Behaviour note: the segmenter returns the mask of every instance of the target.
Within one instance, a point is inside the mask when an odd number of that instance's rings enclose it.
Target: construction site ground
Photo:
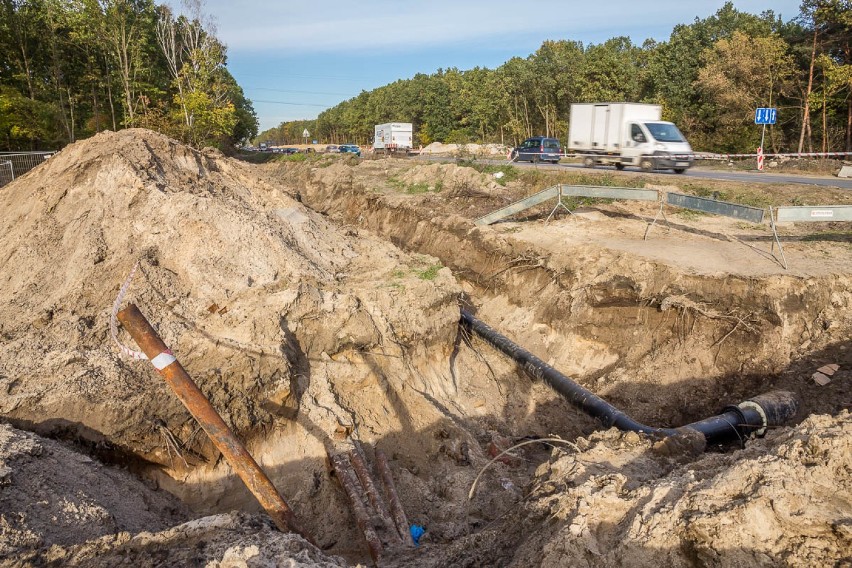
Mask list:
[[[556,183],[655,188],[755,206],[852,204],[849,191],[820,187],[737,184],[662,175],[522,169],[461,159],[457,163],[315,154],[251,164],[212,150],[196,151],[151,131],[132,129],[78,141],[0,191],[0,566],[352,566],[374,562],[328,457],[360,446],[370,463],[384,451],[409,523],[426,529],[417,547],[386,544],[380,566],[852,566],[852,311],[852,233],[848,223],[797,223],[778,226],[783,258],[768,223],[759,224],[646,202],[574,199],[554,213],[554,200],[490,226],[476,226],[474,219]],[[791,424],[719,447],[605,428],[458,324],[461,307],[642,423],[668,427],[685,425],[769,390],[791,390],[801,403]],[[149,362],[127,358],[110,335],[112,305],[135,264],[139,265],[122,305],[136,304],[281,492],[315,543],[278,530]],[[133,340],[119,327],[117,341],[134,350]]]

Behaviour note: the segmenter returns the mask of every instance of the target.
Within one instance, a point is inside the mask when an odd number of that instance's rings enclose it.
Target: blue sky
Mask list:
[[[639,46],[647,38],[666,41],[675,25],[711,15],[724,5],[724,1],[657,0],[642,2],[634,0],[529,2],[500,0],[473,1],[425,0],[418,2],[391,0],[338,1],[207,0],[204,11],[215,19],[218,37],[228,45],[228,67],[256,109],[262,131],[288,120],[316,118],[319,112],[361,92],[421,73],[430,74],[441,68],[497,67],[513,56],[525,57],[534,52],[545,39],[568,39],[597,44],[615,36],[627,35]],[[756,14],[771,8],[786,21],[798,15],[799,0],[734,0],[735,8]]]

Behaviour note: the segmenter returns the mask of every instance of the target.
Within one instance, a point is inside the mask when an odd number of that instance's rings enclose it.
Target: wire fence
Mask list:
[[[54,152],[20,152],[16,153],[8,152],[0,152],[0,187],[4,186],[42,163],[56,153]]]
[[[0,161],[0,187],[1,187],[12,181],[14,178],[14,174],[13,165],[11,161]]]

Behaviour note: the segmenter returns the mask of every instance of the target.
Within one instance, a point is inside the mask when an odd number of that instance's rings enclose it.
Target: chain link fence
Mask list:
[[[56,152],[21,152],[17,153],[5,152],[0,152],[0,188],[42,163]]]

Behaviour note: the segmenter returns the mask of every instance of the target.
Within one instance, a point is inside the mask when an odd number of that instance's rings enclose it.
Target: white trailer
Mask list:
[[[569,131],[569,150],[581,156],[586,167],[593,167],[597,164],[614,164],[619,171],[628,165],[637,166],[646,171],[669,168],[681,174],[694,164],[694,154],[689,144],[674,124],[661,120],[661,109],[659,105],[636,103],[588,103],[590,104],[571,104]]]
[[[395,153],[399,152],[406,153],[412,149],[413,127],[412,123],[395,122],[376,125],[373,144],[373,148],[376,153]]]

